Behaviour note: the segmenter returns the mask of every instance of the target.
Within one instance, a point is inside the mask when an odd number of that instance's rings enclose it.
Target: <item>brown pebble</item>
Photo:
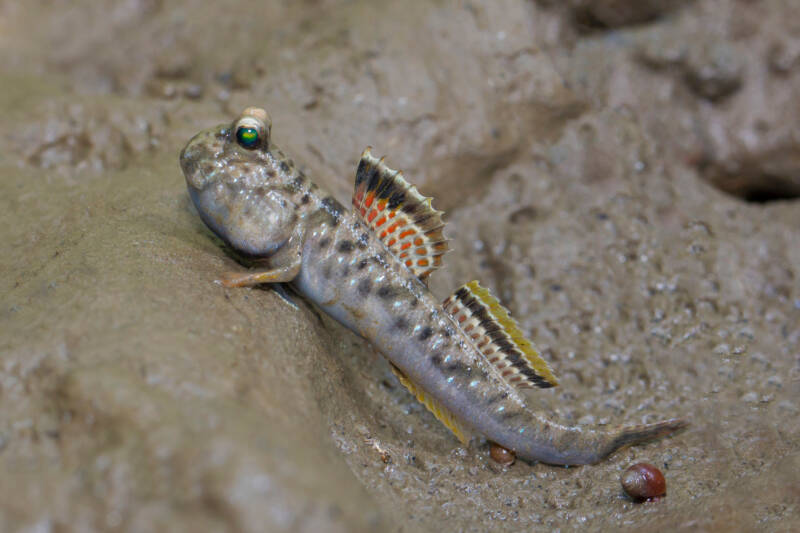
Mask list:
[[[660,470],[651,464],[645,463],[637,463],[626,470],[621,477],[621,483],[626,493],[632,498],[637,501],[645,501],[665,495],[666,491],[666,482],[664,477]]]
[[[516,456],[514,452],[503,447],[495,443],[490,443],[490,455],[493,460],[498,463],[504,466],[511,466],[515,461]]]

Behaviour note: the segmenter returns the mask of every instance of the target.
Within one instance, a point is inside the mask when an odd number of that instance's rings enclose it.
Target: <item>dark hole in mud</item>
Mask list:
[[[573,8],[572,17],[573,23],[580,32],[587,33],[597,31],[606,31],[625,26],[649,24],[681,6],[686,0],[639,0],[635,2],[584,2],[584,5]]]
[[[764,180],[757,183],[747,183],[741,184],[735,187],[727,187],[714,182],[714,185],[718,188],[749,203],[755,203],[764,204],[777,201],[786,201],[800,199],[800,186],[790,184],[780,181],[774,181]]]
[[[708,178],[711,184],[721,190],[746,202],[763,204],[778,201],[787,201],[800,199],[800,180],[780,176],[756,174],[749,177],[741,176],[734,177],[717,175]]]
[[[784,188],[753,188],[745,192],[746,193],[741,197],[746,201],[752,203],[767,203],[775,201],[788,200],[792,200],[800,198],[800,191],[796,190],[792,191]]]
[[[618,26],[649,23],[656,19],[656,16],[636,16],[632,20],[628,20],[624,15],[618,20],[615,18],[608,19],[598,15],[588,10],[579,10],[574,13],[573,18],[573,22],[576,28],[582,33],[600,32],[611,30]]]

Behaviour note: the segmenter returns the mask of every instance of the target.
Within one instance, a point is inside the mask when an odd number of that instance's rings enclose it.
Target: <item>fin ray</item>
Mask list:
[[[381,159],[374,158],[368,147],[363,153],[358,167],[352,203],[355,211],[395,256],[422,281],[442,264],[442,256],[449,248],[443,234],[442,212],[432,208],[431,199],[420,194],[416,188],[404,179],[401,172],[387,167]]]
[[[392,363],[391,368],[398,380],[443,424],[456,436],[463,445],[467,445],[470,439],[468,431],[451,412],[441,405],[436,399],[431,396],[409,379],[396,367]]]
[[[549,388],[558,384],[554,374],[531,341],[525,338],[518,325],[503,305],[486,289],[475,280],[459,288],[454,294],[444,301],[443,306],[460,327],[473,341],[480,352],[496,367],[507,382],[519,388]]]

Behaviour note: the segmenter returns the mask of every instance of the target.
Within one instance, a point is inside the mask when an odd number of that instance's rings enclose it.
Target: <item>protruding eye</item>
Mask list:
[[[236,138],[238,143],[243,147],[247,149],[253,149],[259,145],[260,136],[258,130],[254,127],[242,125],[236,129]]]
[[[263,109],[257,108],[247,108],[234,123],[232,127],[237,143],[242,147],[248,150],[253,150],[257,149],[268,150],[271,122],[269,116]]]

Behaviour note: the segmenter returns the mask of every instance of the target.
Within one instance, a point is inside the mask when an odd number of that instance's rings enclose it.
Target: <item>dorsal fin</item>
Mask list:
[[[422,281],[442,264],[442,255],[449,249],[443,235],[442,212],[432,208],[431,199],[422,195],[402,177],[402,173],[387,167],[381,159],[373,158],[368,147],[363,153],[358,167],[352,201],[354,209],[393,254]]]
[[[443,307],[455,320],[460,327],[473,341],[480,352],[496,367],[507,382],[520,388],[548,388],[558,385],[557,381],[546,361],[541,357],[533,344],[524,337],[516,322],[493,295],[475,280],[458,289],[455,293],[444,301]]]
[[[453,432],[462,444],[467,445],[470,439],[469,431],[459,421],[451,412],[444,407],[434,398],[428,394],[403,374],[404,373],[392,364],[391,365],[392,371],[401,383],[442,423]]]

